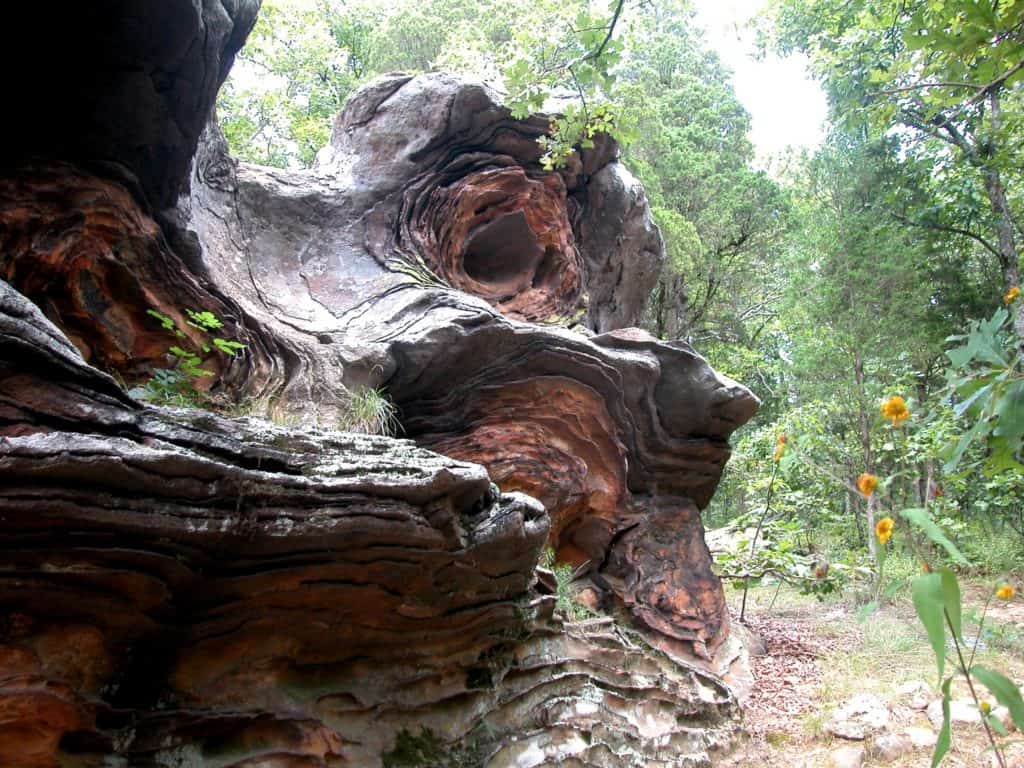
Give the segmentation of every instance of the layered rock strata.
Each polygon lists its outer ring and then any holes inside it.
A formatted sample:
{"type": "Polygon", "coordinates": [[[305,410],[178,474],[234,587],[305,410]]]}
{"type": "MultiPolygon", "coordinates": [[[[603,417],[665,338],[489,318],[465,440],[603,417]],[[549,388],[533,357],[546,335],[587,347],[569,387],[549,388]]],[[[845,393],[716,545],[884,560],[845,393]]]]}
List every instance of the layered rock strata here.
{"type": "Polygon", "coordinates": [[[560,560],[596,573],[595,581],[645,625],[692,645],[699,655],[709,655],[727,634],[727,613],[703,543],[698,508],[707,505],[728,456],[727,436],[753,414],[757,401],[743,387],[718,375],[688,345],[659,342],[638,329],[605,331],[591,318],[641,312],[631,298],[661,257],[661,242],[643,198],[605,138],[572,169],[546,174],[538,167],[537,121],[514,122],[485,86],[442,75],[384,78],[355,95],[337,122],[332,144],[321,153],[316,170],[304,173],[252,167],[227,160],[215,134],[209,136],[198,157],[188,224],[198,234],[208,268],[221,293],[235,297],[245,314],[272,328],[285,321],[340,357],[337,376],[347,387],[384,386],[399,407],[404,433],[420,444],[487,467],[500,487],[532,493],[552,514],[551,542],[560,560]],[[612,221],[620,224],[616,252],[587,235],[612,221]]]}
{"type": "Polygon", "coordinates": [[[679,663],[605,622],[564,627],[551,617],[553,599],[530,594],[534,569],[550,523],[542,505],[525,495],[497,493],[483,468],[434,454],[401,440],[276,426],[258,419],[227,420],[204,412],[143,408],[126,396],[114,380],[85,364],[74,347],[28,301],[0,281],[0,540],[4,562],[0,577],[0,761],[9,766],[125,766],[556,765],[676,765],[684,758],[700,764],[733,733],[734,698],[726,687],[705,672],[679,663]]]}
{"type": "MultiPolygon", "coordinates": [[[[76,82],[88,84],[68,138],[19,125],[24,137],[0,161],[0,394],[0,620],[0,763],[29,766],[114,764],[242,766],[427,765],[700,765],[733,728],[734,702],[728,688],[678,655],[712,658],[729,632],[721,586],[712,574],[699,518],[728,458],[728,435],[757,408],[748,390],[716,373],[687,345],[659,342],[635,328],[663,254],[641,190],[605,136],[558,173],[538,165],[544,117],[515,121],[486,86],[443,75],[384,77],[352,97],[313,171],[297,172],[247,166],[231,159],[215,127],[198,130],[256,12],[255,2],[164,0],[160,9],[111,1],[58,20],[56,59],[77,51],[79,33],[110,44],[100,55],[76,60],[76,82]],[[293,426],[143,407],[101,369],[134,383],[171,364],[168,333],[154,314],[171,319],[197,350],[205,342],[188,311],[211,312],[224,322],[223,336],[247,345],[242,356],[203,352],[212,394],[293,426]],[[587,579],[599,605],[633,623],[672,656],[603,619],[564,627],[533,585],[536,562],[546,545],[587,579]],[[354,390],[382,386],[397,405],[406,440],[331,433],[354,390]],[[136,112],[115,108],[132,93],[136,112]]],[[[37,92],[61,93],[68,85],[41,69],[20,86],[27,104],[37,92]]]]}

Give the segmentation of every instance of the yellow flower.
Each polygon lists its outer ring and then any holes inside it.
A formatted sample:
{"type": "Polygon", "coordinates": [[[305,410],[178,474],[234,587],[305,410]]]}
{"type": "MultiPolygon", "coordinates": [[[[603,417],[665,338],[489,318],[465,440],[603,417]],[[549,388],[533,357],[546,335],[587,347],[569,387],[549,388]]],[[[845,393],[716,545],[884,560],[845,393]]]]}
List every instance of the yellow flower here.
{"type": "Polygon", "coordinates": [[[878,539],[881,544],[886,544],[891,537],[894,527],[894,521],[890,516],[877,521],[875,528],[875,532],[878,539]]]}
{"type": "Polygon", "coordinates": [[[1009,290],[1004,296],[1003,299],[1004,305],[1008,305],[1016,298],[1020,295],[1020,288],[1016,286],[1012,286],[1009,290]]]}
{"type": "Polygon", "coordinates": [[[1014,597],[1016,590],[1011,585],[1003,583],[995,592],[996,597],[1002,600],[1009,600],[1014,597]]]}
{"type": "Polygon", "coordinates": [[[992,707],[992,703],[986,700],[982,700],[979,705],[982,714],[987,716],[991,713],[992,707]]]}
{"type": "Polygon", "coordinates": [[[774,461],[778,462],[785,452],[787,441],[787,436],[784,434],[779,434],[777,438],[777,444],[774,453],[774,461]]]}
{"type": "Polygon", "coordinates": [[[910,417],[910,413],[906,405],[906,401],[900,396],[896,395],[891,397],[882,403],[881,410],[883,417],[891,421],[894,427],[899,427],[910,417]]]}
{"type": "Polygon", "coordinates": [[[859,476],[856,482],[857,487],[864,496],[870,496],[877,489],[879,481],[876,475],[869,473],[864,473],[859,476]]]}

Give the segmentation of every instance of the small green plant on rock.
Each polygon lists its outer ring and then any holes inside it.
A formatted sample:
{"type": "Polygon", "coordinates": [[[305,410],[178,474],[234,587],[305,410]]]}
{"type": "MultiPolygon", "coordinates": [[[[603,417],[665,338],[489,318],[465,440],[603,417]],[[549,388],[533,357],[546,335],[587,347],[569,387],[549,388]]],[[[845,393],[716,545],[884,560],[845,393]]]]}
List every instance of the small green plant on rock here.
{"type": "Polygon", "coordinates": [[[554,548],[549,547],[544,550],[539,565],[550,570],[554,575],[556,583],[556,609],[571,621],[582,621],[595,615],[592,611],[577,600],[572,585],[574,578],[574,570],[572,566],[566,563],[557,563],[554,548]]]}
{"type": "Polygon", "coordinates": [[[168,348],[167,352],[173,359],[172,367],[155,370],[150,380],[130,390],[129,394],[136,398],[156,405],[199,408],[209,403],[206,394],[196,385],[198,380],[216,375],[213,371],[202,367],[204,358],[215,351],[230,357],[238,355],[246,347],[242,343],[213,334],[224,326],[221,321],[213,312],[187,309],[188,325],[202,333],[205,340],[196,342],[182,330],[172,318],[150,308],[146,313],[157,320],[177,341],[168,348]]]}
{"type": "Polygon", "coordinates": [[[351,392],[348,406],[339,420],[338,429],[342,431],[393,436],[400,432],[401,426],[397,416],[397,408],[382,389],[367,388],[351,392]]]}

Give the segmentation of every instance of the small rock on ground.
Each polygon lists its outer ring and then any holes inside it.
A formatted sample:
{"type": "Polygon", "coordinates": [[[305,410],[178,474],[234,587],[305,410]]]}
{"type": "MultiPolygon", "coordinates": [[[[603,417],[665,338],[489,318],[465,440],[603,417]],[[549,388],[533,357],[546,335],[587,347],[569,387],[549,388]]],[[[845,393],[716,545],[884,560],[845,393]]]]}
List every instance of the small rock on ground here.
{"type": "Polygon", "coordinates": [[[913,750],[914,744],[908,735],[887,733],[879,736],[875,739],[871,749],[872,756],[886,762],[893,762],[913,750]]]}
{"type": "Polygon", "coordinates": [[[867,736],[883,730],[889,721],[889,711],[885,701],[872,694],[858,694],[847,700],[824,726],[826,732],[842,738],[853,740],[864,740],[867,736]]]}
{"type": "Polygon", "coordinates": [[[854,745],[833,750],[828,757],[828,768],[860,768],[863,764],[865,753],[863,745],[854,745]]]}
{"type": "Polygon", "coordinates": [[[932,748],[936,744],[937,736],[935,732],[927,728],[919,727],[907,727],[906,734],[915,748],[932,748]]]}
{"type": "Polygon", "coordinates": [[[897,688],[896,693],[901,704],[902,704],[913,710],[925,710],[933,698],[931,688],[924,682],[920,680],[913,680],[903,684],[897,688]]]}

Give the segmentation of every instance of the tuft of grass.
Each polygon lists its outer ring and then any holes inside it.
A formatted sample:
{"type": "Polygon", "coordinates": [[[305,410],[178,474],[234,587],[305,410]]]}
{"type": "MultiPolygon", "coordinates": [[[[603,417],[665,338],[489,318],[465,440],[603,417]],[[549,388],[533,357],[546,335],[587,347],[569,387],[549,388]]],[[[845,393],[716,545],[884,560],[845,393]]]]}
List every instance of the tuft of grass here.
{"type": "Polygon", "coordinates": [[[822,701],[838,704],[856,693],[868,692],[888,696],[901,683],[917,679],[929,681],[936,675],[934,658],[922,632],[914,625],[903,620],[891,610],[876,611],[866,622],[853,624],[860,631],[853,646],[826,655],[822,660],[822,701]]]}
{"type": "Polygon", "coordinates": [[[555,577],[556,583],[556,607],[569,621],[582,621],[597,615],[586,606],[577,601],[572,585],[573,579],[573,567],[566,563],[560,564],[556,562],[556,556],[553,548],[547,547],[542,553],[540,561],[541,566],[551,570],[555,577]]]}
{"type": "Polygon", "coordinates": [[[351,391],[348,406],[340,418],[337,427],[341,431],[393,436],[401,430],[397,408],[382,389],[366,388],[366,389],[351,391]]]}

